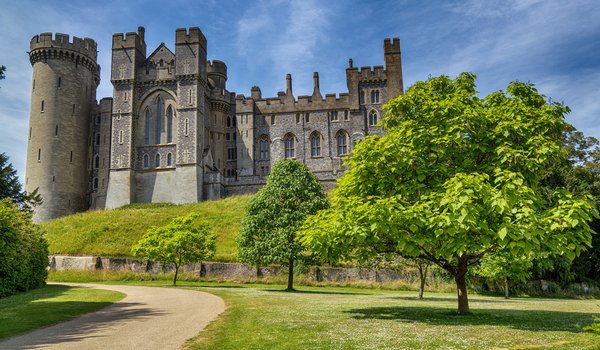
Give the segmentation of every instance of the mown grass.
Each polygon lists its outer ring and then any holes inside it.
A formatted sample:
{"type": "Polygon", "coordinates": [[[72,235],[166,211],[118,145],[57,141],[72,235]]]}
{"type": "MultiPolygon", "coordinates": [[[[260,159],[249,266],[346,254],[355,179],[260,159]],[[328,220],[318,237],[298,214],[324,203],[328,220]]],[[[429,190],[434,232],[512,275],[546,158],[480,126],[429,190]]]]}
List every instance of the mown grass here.
{"type": "MultiPolygon", "coordinates": [[[[600,336],[582,329],[593,322],[593,316],[600,312],[597,300],[522,298],[508,299],[470,294],[471,315],[456,316],[456,294],[427,292],[424,300],[418,300],[416,291],[399,291],[376,289],[304,286],[297,286],[298,292],[284,292],[284,284],[244,284],[181,280],[178,284],[179,288],[190,288],[218,295],[227,302],[227,310],[186,346],[190,349],[405,349],[521,349],[525,348],[582,349],[598,348],[600,336]]],[[[51,273],[50,278],[65,280],[72,279],[114,283],[169,287],[169,275],[133,275],[125,273],[104,275],[92,274],[87,277],[80,274],[55,273],[51,273]]]]}
{"type": "Polygon", "coordinates": [[[73,287],[57,285],[50,285],[9,297],[0,299],[0,339],[20,334],[34,329],[43,327],[71,319],[82,314],[95,311],[123,298],[125,294],[118,292],[98,289],[73,287]]]}
{"type": "Polygon", "coordinates": [[[99,211],[91,211],[68,216],[42,224],[48,241],[50,254],[85,255],[118,256],[131,256],[131,248],[146,232],[151,226],[161,226],[170,222],[173,218],[195,212],[200,213],[200,219],[209,222],[212,230],[217,236],[217,251],[213,261],[234,261],[237,249],[235,239],[245,212],[245,208],[251,197],[250,195],[229,197],[221,200],[182,205],[176,205],[160,203],[154,204],[136,204],[113,210],[99,211]]]}

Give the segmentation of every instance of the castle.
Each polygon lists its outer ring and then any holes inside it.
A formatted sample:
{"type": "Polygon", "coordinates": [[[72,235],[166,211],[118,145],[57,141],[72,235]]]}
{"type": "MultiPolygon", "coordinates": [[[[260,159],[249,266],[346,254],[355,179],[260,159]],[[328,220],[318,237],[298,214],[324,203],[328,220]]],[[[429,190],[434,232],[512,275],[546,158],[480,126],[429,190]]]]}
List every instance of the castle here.
{"type": "Polygon", "coordinates": [[[33,75],[25,186],[27,191],[40,190],[44,203],[35,209],[34,220],[39,222],[90,209],[114,208],[131,203],[144,202],[188,203],[255,191],[262,186],[273,164],[280,159],[291,158],[304,162],[326,186],[332,186],[343,171],[342,158],[350,152],[358,141],[368,135],[381,134],[382,105],[389,99],[403,93],[403,86],[399,38],[384,40],[384,66],[354,68],[351,58],[346,69],[347,93],[321,95],[318,73],[314,73],[313,95],[293,97],[292,76],[286,76],[286,91],[265,99],[259,87],[252,86],[249,97],[226,90],[227,66],[223,61],[207,61],[207,40],[199,28],[176,29],[174,53],[162,43],[147,57],[144,28],[140,26],[136,32],[114,34],[112,40],[111,82],[114,87],[113,96],[96,101],[96,90],[100,80],[96,41],[89,38],[70,40],[68,35],[45,33],[32,37],[29,56],[33,69],[33,75]]]}

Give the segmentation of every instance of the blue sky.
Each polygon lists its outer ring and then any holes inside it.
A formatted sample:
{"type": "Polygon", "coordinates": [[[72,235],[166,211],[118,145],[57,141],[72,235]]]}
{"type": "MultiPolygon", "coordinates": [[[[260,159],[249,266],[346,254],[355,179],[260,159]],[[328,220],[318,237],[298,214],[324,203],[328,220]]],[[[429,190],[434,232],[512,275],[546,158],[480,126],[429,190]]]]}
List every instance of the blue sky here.
{"type": "Polygon", "coordinates": [[[146,27],[146,39],[149,55],[162,41],[173,51],[175,28],[199,26],[208,40],[208,58],[223,60],[228,66],[228,90],[248,95],[253,84],[260,86],[264,96],[275,96],[278,91],[285,89],[285,73],[292,73],[295,96],[312,94],[312,72],[319,71],[322,94],[346,92],[345,71],[349,58],[353,58],[355,66],[383,65],[383,38],[400,36],[405,88],[420,80],[443,74],[454,76],[463,71],[473,71],[478,77],[478,90],[482,96],[505,87],[511,80],[534,82],[542,93],[571,107],[572,111],[567,120],[587,135],[600,138],[600,4],[597,0],[569,1],[510,0],[424,1],[358,1],[276,0],[270,1],[180,0],[160,1],[46,1],[8,0],[3,2],[0,14],[0,64],[7,66],[6,79],[0,82],[0,151],[8,154],[20,177],[24,178],[31,79],[31,67],[26,53],[31,37],[42,32],[60,32],[80,37],[91,37],[97,41],[102,72],[97,98],[111,96],[112,88],[108,74],[110,66],[111,40],[113,33],[135,31],[139,25],[146,27]]]}

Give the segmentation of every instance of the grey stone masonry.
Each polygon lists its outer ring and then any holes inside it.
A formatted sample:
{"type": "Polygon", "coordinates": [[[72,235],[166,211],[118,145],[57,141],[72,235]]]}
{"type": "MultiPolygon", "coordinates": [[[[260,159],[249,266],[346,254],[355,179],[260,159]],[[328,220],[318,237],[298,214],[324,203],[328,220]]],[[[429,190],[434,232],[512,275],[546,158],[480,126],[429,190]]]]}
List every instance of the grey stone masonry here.
{"type": "Polygon", "coordinates": [[[346,69],[347,93],[323,94],[320,90],[319,73],[313,72],[314,87],[311,95],[296,97],[293,93],[293,78],[289,73],[285,78],[285,90],[272,97],[263,97],[259,87],[253,86],[248,97],[227,90],[227,64],[218,60],[207,60],[207,39],[198,27],[180,28],[175,31],[174,51],[163,42],[148,56],[143,26],[135,32],[113,34],[112,41],[111,82],[114,88],[112,97],[95,102],[100,68],[96,62],[96,43],[90,38],[69,40],[69,35],[46,33],[34,36],[30,44],[30,59],[33,66],[33,76],[26,183],[28,192],[38,187],[45,203],[34,212],[38,222],[89,209],[114,208],[137,202],[160,202],[187,203],[219,198],[231,194],[256,192],[264,183],[274,164],[281,159],[291,158],[306,164],[323,183],[325,189],[332,188],[344,171],[344,158],[350,155],[357,142],[371,135],[381,135],[382,106],[390,99],[404,92],[399,38],[384,39],[384,66],[356,68],[351,58],[346,69]]]}

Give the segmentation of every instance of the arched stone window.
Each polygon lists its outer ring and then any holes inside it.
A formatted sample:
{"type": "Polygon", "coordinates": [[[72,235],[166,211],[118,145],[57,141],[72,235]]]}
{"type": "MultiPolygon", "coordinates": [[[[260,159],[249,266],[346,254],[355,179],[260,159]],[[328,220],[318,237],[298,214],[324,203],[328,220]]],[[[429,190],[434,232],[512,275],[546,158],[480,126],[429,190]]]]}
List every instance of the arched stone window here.
{"type": "Polygon", "coordinates": [[[94,160],[94,168],[97,169],[99,168],[99,156],[100,155],[96,154],[94,160]]]}
{"type": "Polygon", "coordinates": [[[155,167],[160,167],[160,154],[157,153],[155,156],[155,167]]]}
{"type": "Polygon", "coordinates": [[[348,154],[348,134],[343,130],[339,130],[336,137],[337,143],[337,153],[339,156],[348,154]]]}
{"type": "Polygon", "coordinates": [[[148,168],[149,166],[149,158],[148,154],[144,154],[143,159],[143,168],[148,168]]]}
{"type": "Polygon", "coordinates": [[[173,143],[173,110],[171,106],[169,106],[167,110],[167,143],[173,143]]]}
{"type": "Polygon", "coordinates": [[[150,110],[147,108],[145,112],[145,116],[144,135],[144,144],[148,145],[150,141],[150,110]]]}
{"type": "Polygon", "coordinates": [[[93,188],[96,189],[98,189],[98,178],[94,178],[93,184],[93,188]]]}
{"type": "Polygon", "coordinates": [[[371,103],[379,103],[379,90],[372,90],[371,93],[371,103]]]}
{"type": "Polygon", "coordinates": [[[285,158],[295,158],[295,137],[293,134],[289,133],[288,135],[287,133],[283,139],[284,143],[285,154],[285,158]]]}
{"type": "Polygon", "coordinates": [[[168,153],[167,156],[167,166],[172,166],[172,153],[168,153]]]}
{"type": "Polygon", "coordinates": [[[372,126],[376,126],[378,122],[378,114],[376,110],[371,110],[368,117],[369,119],[369,125],[372,126]]]}
{"type": "Polygon", "coordinates": [[[310,138],[311,152],[311,157],[313,158],[317,157],[321,157],[321,142],[322,138],[320,134],[316,131],[311,134],[310,138]]]}
{"type": "Polygon", "coordinates": [[[163,102],[160,96],[157,98],[156,113],[156,144],[160,144],[161,142],[162,121],[163,115],[163,102]]]}
{"type": "Polygon", "coordinates": [[[259,138],[259,160],[269,160],[270,157],[269,152],[270,146],[268,136],[264,135],[259,138]]]}

